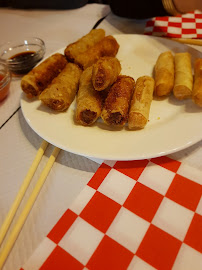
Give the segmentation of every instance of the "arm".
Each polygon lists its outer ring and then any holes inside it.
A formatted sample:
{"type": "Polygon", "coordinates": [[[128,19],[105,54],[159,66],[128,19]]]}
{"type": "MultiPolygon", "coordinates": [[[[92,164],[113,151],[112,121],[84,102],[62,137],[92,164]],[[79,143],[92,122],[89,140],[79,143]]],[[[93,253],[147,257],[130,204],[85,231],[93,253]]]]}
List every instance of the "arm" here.
{"type": "Polygon", "coordinates": [[[173,0],[174,4],[175,4],[176,8],[179,12],[184,13],[195,10],[199,10],[202,11],[202,1],[200,0],[173,0]]]}
{"type": "Polygon", "coordinates": [[[109,3],[112,11],[115,15],[128,18],[139,19],[143,19],[152,17],[157,16],[164,16],[168,15],[168,14],[164,8],[164,7],[161,0],[110,0],[109,3]]]}
{"type": "Polygon", "coordinates": [[[152,0],[154,1],[148,0],[109,0],[109,2],[112,12],[116,15],[123,17],[131,18],[136,19],[143,19],[152,17],[161,16],[175,15],[178,13],[184,13],[198,9],[198,10],[202,10],[202,0],[152,0]]]}

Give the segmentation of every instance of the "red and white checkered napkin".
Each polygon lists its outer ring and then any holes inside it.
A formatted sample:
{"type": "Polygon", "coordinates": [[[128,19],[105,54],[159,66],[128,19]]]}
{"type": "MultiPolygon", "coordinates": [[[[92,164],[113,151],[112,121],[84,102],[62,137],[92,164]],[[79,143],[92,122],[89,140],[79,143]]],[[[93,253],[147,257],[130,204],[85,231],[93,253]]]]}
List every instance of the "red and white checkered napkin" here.
{"type": "Polygon", "coordinates": [[[81,269],[98,270],[120,270],[127,269],[131,270],[154,269],[174,269],[181,270],[190,269],[197,270],[202,269],[202,210],[201,187],[202,177],[201,172],[184,164],[166,157],[162,157],[149,160],[133,161],[120,161],[112,163],[103,163],[71,206],[64,214],[22,269],[27,270],[39,269],[43,270],[64,269],[77,270],[81,269]]]}
{"type": "Polygon", "coordinates": [[[148,35],[161,36],[176,38],[202,38],[202,13],[198,11],[194,11],[196,12],[193,12],[174,17],[175,16],[163,17],[155,17],[150,20],[147,21],[144,34],[148,35]]]}

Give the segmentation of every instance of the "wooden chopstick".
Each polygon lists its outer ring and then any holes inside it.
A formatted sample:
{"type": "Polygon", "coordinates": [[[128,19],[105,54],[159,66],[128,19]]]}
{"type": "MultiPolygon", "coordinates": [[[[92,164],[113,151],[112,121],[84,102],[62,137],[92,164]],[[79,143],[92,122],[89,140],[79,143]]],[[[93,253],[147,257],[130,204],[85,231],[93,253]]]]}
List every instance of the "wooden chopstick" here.
{"type": "Polygon", "coordinates": [[[182,43],[192,45],[202,46],[202,40],[195,39],[191,39],[177,38],[173,38],[165,37],[168,39],[182,43]]]}
{"type": "Polygon", "coordinates": [[[24,224],[27,217],[39,193],[45,181],[47,176],[55,161],[60,151],[60,149],[56,147],[55,147],[39,178],[27,202],[18,219],[11,233],[8,238],[6,243],[0,254],[0,268],[1,270],[3,266],[18,236],[21,229],[24,224]]]}
{"type": "Polygon", "coordinates": [[[0,246],[4,238],[16,212],[21,202],[28,187],[37,168],[46,149],[48,145],[48,142],[44,141],[41,144],[40,148],[38,150],[35,158],[32,163],[22,184],[14,201],[3,223],[0,229],[0,246]]]}

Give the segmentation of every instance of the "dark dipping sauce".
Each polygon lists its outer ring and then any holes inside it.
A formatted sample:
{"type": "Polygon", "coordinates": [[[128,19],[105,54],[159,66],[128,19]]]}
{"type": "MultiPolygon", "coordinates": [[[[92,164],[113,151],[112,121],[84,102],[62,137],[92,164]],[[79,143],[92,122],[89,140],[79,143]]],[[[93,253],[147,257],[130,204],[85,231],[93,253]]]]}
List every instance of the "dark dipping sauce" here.
{"type": "Polygon", "coordinates": [[[38,62],[43,58],[41,58],[36,60],[34,57],[36,52],[34,51],[27,51],[16,54],[8,59],[12,60],[13,64],[11,63],[9,67],[12,73],[17,74],[15,75],[20,75],[28,73],[36,64],[38,62]]]}
{"type": "MultiPolygon", "coordinates": [[[[0,93],[0,101],[1,101],[8,95],[10,84],[10,82],[8,83],[3,87],[1,88],[0,93]]],[[[0,74],[0,86],[2,86],[2,82],[5,77],[4,75],[0,74]]]]}

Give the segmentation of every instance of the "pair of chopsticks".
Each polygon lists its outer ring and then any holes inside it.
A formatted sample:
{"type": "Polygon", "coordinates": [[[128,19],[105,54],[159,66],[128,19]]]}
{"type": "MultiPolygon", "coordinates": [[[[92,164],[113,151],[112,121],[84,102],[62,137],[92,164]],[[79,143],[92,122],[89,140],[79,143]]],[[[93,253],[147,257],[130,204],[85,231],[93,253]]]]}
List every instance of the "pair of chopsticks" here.
{"type": "MultiPolygon", "coordinates": [[[[60,148],[55,147],[49,158],[30,196],[17,221],[14,227],[9,236],[7,241],[0,254],[0,268],[1,270],[19,234],[21,229],[24,224],[29,213],[48,175],[60,151],[60,148]]],[[[36,170],[48,145],[49,142],[43,141],[29,170],[24,180],[14,201],[6,217],[0,230],[0,246],[7,232],[17,210],[31,181],[32,178],[36,170]]]]}
{"type": "Polygon", "coordinates": [[[179,42],[185,44],[193,45],[202,46],[202,40],[194,39],[177,38],[173,38],[165,37],[171,40],[179,42]]]}

